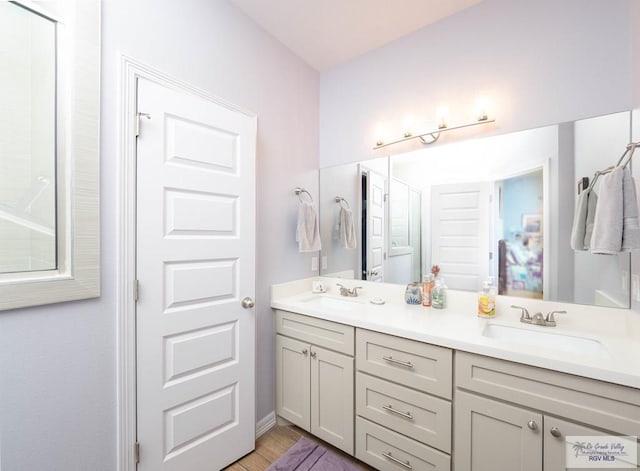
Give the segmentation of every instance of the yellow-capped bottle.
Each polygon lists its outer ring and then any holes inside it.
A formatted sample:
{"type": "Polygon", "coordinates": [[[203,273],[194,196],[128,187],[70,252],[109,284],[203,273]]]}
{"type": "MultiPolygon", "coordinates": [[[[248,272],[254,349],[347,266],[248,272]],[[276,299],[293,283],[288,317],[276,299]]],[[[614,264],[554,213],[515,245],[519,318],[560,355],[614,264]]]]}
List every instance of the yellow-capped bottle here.
{"type": "Polygon", "coordinates": [[[478,294],[478,316],[482,317],[489,318],[495,317],[495,298],[496,294],[495,289],[490,278],[489,280],[484,282],[482,290],[478,294]]]}

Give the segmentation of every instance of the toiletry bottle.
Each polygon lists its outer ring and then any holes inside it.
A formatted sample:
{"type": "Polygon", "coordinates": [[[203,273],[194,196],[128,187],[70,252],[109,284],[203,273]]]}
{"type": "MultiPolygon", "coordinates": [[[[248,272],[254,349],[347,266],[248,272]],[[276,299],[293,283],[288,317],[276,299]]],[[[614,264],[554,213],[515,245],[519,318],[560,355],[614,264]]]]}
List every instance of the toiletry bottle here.
{"type": "Polygon", "coordinates": [[[423,275],[423,285],[422,302],[423,306],[427,307],[431,307],[432,301],[431,303],[432,290],[434,286],[434,278],[433,274],[423,275]]]}
{"type": "Polygon", "coordinates": [[[489,280],[484,282],[482,290],[478,294],[478,316],[487,318],[491,318],[495,317],[495,295],[496,291],[492,283],[492,279],[490,276],[489,280]]]}
{"type": "Polygon", "coordinates": [[[446,286],[442,277],[437,277],[435,281],[435,285],[432,291],[432,307],[438,309],[442,309],[446,307],[446,286]]]}

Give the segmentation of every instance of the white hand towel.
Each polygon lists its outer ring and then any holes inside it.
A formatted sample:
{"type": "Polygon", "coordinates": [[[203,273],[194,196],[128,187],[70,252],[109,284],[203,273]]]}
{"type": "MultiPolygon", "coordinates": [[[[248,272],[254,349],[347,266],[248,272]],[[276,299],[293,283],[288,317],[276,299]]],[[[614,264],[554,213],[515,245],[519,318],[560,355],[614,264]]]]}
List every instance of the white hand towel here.
{"type": "Polygon", "coordinates": [[[593,231],[595,216],[598,200],[598,196],[594,190],[589,190],[587,210],[585,229],[584,242],[584,249],[589,250],[591,246],[591,240],[593,231]]]}
{"type": "Polygon", "coordinates": [[[596,209],[593,230],[590,247],[591,253],[598,254],[615,254],[620,252],[622,244],[623,216],[623,167],[617,167],[611,172],[601,177],[600,182],[598,203],[596,209]]]}
{"type": "Polygon", "coordinates": [[[629,168],[625,168],[623,178],[623,220],[622,251],[630,251],[640,249],[640,225],[638,217],[638,207],[635,182],[630,172],[629,168]]]}
{"type": "Polygon", "coordinates": [[[588,189],[581,192],[578,197],[571,234],[570,244],[573,250],[585,250],[584,242],[585,240],[586,220],[587,216],[588,200],[589,194],[591,190],[588,189]]]}
{"type": "Polygon", "coordinates": [[[313,252],[321,250],[321,242],[320,237],[318,215],[312,203],[308,202],[302,202],[299,207],[297,224],[296,237],[299,247],[299,252],[313,252]]]}
{"type": "Polygon", "coordinates": [[[355,249],[357,244],[356,239],[356,234],[354,222],[353,214],[351,210],[346,208],[340,208],[339,221],[340,229],[339,234],[341,243],[344,248],[349,249],[355,249]]]}

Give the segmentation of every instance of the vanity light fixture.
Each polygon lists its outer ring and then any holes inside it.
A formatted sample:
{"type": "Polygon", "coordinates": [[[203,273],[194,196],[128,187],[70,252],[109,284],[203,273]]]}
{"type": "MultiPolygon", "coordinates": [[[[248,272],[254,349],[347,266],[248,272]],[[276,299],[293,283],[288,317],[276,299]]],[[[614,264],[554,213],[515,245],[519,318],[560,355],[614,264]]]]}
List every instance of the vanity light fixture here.
{"type": "Polygon", "coordinates": [[[377,139],[375,147],[373,147],[374,150],[413,139],[420,139],[421,142],[426,145],[434,143],[439,139],[441,133],[444,132],[495,122],[495,119],[490,119],[483,109],[478,116],[477,121],[454,126],[448,126],[445,119],[440,119],[436,130],[429,131],[415,135],[408,131],[404,131],[404,137],[390,142],[385,142],[380,138],[377,139]]]}

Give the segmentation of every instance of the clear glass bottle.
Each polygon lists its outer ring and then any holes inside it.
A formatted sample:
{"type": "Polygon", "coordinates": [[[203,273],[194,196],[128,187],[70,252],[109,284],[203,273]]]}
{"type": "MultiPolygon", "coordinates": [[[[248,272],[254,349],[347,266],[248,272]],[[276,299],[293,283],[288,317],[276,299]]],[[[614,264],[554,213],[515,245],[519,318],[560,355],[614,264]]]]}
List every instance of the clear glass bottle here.
{"type": "Polygon", "coordinates": [[[442,309],[446,307],[446,286],[442,277],[438,277],[435,281],[435,285],[431,293],[431,299],[432,307],[438,309],[442,309]]]}

